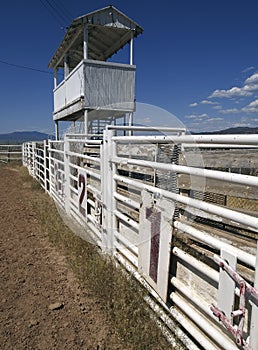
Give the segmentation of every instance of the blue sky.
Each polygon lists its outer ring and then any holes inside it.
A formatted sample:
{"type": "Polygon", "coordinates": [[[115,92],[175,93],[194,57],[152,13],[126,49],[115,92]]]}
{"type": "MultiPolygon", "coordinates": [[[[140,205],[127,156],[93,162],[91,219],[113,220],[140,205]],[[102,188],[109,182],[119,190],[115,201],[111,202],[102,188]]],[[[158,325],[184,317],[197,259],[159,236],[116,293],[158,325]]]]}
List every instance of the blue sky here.
{"type": "MultiPolygon", "coordinates": [[[[112,2],[101,0],[90,1],[74,0],[34,0],[20,1],[16,0],[1,3],[0,22],[1,43],[0,56],[0,134],[17,130],[35,130],[50,133],[54,132],[54,124],[52,120],[53,98],[52,94],[53,84],[52,71],[48,69],[48,63],[63,37],[67,26],[71,23],[72,19],[87,13],[112,4],[143,27],[144,31],[135,41],[134,62],[136,66],[136,102],[153,105],[172,114],[192,131],[200,131],[217,130],[237,126],[258,126],[258,2],[254,0],[239,1],[223,0],[211,1],[197,0],[162,0],[158,2],[133,0],[128,1],[116,0],[112,2]],[[33,68],[30,70],[17,67],[15,65],[33,68]]],[[[114,59],[119,62],[128,57],[128,48],[124,48],[114,59]]],[[[161,117],[160,122],[167,125],[173,122],[173,118],[163,121],[161,117]]]]}

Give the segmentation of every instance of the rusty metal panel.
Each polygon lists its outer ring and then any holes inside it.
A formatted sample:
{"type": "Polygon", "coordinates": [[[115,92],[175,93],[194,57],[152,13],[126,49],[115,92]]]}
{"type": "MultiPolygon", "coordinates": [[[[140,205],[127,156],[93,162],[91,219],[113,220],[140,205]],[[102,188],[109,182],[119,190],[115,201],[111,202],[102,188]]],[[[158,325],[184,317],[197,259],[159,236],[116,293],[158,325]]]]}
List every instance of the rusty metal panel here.
{"type": "Polygon", "coordinates": [[[169,267],[171,248],[172,230],[171,224],[175,209],[175,204],[172,202],[165,199],[154,199],[152,195],[143,189],[142,194],[142,206],[140,210],[139,241],[139,258],[138,263],[140,273],[145,277],[148,282],[156,291],[160,295],[165,302],[167,298],[169,267]]]}

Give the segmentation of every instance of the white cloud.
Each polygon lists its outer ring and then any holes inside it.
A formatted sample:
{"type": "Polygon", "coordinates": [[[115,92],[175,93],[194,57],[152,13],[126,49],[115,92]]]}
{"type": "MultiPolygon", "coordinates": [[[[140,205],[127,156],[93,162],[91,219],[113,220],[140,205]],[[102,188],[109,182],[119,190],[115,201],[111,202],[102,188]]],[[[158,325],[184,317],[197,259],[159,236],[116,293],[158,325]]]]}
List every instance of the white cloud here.
{"type": "Polygon", "coordinates": [[[258,107],[258,99],[257,99],[253,101],[247,106],[254,107],[258,107]]]}
{"type": "Polygon", "coordinates": [[[150,117],[144,117],[146,118],[138,119],[138,122],[143,123],[149,123],[153,121],[150,117]]]}
{"type": "Polygon", "coordinates": [[[209,122],[222,121],[224,120],[224,118],[214,117],[215,118],[210,118],[206,121],[209,122]]]}
{"type": "Polygon", "coordinates": [[[257,99],[253,101],[246,106],[242,108],[242,111],[248,113],[253,113],[258,112],[258,99],[257,99]]]}
{"type": "Polygon", "coordinates": [[[224,98],[245,97],[252,96],[254,91],[258,91],[258,73],[255,73],[246,79],[242,87],[238,87],[234,86],[229,89],[217,89],[207,98],[224,98]]]}
{"type": "Polygon", "coordinates": [[[194,114],[190,115],[186,115],[185,118],[189,119],[200,120],[210,117],[205,113],[204,114],[200,114],[198,115],[194,114]]]}
{"type": "Polygon", "coordinates": [[[248,84],[243,87],[243,90],[245,91],[254,92],[252,91],[257,91],[258,89],[258,83],[256,84],[248,84]]]}
{"type": "Polygon", "coordinates": [[[247,73],[247,72],[252,70],[256,67],[251,66],[249,67],[248,67],[241,72],[243,73],[247,73]]]}
{"type": "Polygon", "coordinates": [[[258,73],[254,73],[254,74],[250,76],[250,77],[245,80],[245,84],[251,84],[258,83],[258,73]]]}
{"type": "Polygon", "coordinates": [[[215,102],[207,100],[203,100],[199,103],[204,104],[217,105],[218,103],[219,102],[215,102]]]}
{"type": "Polygon", "coordinates": [[[211,108],[218,110],[222,109],[222,106],[220,105],[216,105],[211,108]]]}
{"type": "Polygon", "coordinates": [[[212,101],[205,99],[200,102],[201,103],[194,102],[190,104],[189,103],[189,107],[196,107],[201,104],[204,105],[218,105],[218,102],[216,102],[212,101]]]}
{"type": "Polygon", "coordinates": [[[186,120],[188,119],[189,127],[194,129],[211,130],[215,128],[218,130],[226,127],[249,126],[253,126],[258,123],[258,72],[251,74],[250,70],[255,68],[250,67],[245,70],[245,73],[249,71],[249,76],[242,84],[242,85],[230,87],[229,89],[216,89],[207,98],[191,104],[192,107],[198,106],[200,107],[209,106],[216,111],[215,118],[205,113],[201,114],[195,113],[185,116],[186,120]],[[223,103],[219,103],[218,100],[212,100],[215,98],[224,98],[228,100],[223,103]]]}
{"type": "Polygon", "coordinates": [[[231,108],[231,109],[220,110],[219,113],[224,114],[232,114],[240,112],[239,111],[239,110],[235,108],[231,108]]]}
{"type": "Polygon", "coordinates": [[[254,113],[258,112],[258,107],[253,107],[247,106],[242,108],[242,112],[249,113],[254,113]]]}
{"type": "Polygon", "coordinates": [[[229,98],[243,96],[241,97],[251,96],[252,94],[251,92],[247,90],[247,92],[244,88],[234,87],[230,88],[232,89],[226,90],[216,90],[208,97],[211,98],[229,98]]]}
{"type": "Polygon", "coordinates": [[[252,125],[249,123],[244,123],[238,122],[240,123],[235,123],[231,126],[236,127],[248,127],[252,125]]]}

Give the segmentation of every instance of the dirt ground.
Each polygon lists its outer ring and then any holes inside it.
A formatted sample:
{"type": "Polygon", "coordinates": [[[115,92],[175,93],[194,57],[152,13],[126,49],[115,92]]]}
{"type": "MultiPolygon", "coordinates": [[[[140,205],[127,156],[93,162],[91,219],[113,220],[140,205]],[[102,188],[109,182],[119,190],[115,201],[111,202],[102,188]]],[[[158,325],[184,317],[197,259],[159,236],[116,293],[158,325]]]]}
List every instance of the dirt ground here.
{"type": "Polygon", "coordinates": [[[0,167],[0,350],[6,350],[31,349],[35,350],[58,349],[95,349],[126,349],[116,333],[108,323],[106,315],[99,302],[90,291],[81,288],[64,256],[53,248],[42,231],[31,206],[31,192],[25,189],[18,172],[15,168],[0,167]]]}

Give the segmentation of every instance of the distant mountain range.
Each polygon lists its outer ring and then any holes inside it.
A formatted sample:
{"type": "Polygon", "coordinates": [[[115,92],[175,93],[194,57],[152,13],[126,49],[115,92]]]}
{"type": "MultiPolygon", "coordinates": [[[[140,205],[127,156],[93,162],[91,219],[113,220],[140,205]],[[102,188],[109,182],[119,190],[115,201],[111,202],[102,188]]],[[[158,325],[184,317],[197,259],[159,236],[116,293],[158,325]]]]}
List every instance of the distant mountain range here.
{"type": "MultiPolygon", "coordinates": [[[[39,132],[35,131],[24,131],[22,132],[15,132],[4,134],[0,134],[0,143],[3,144],[17,143],[21,143],[29,141],[41,141],[49,139],[54,139],[54,136],[39,132]]],[[[192,132],[190,133],[195,135],[200,134],[206,135],[219,134],[258,134],[258,127],[253,128],[245,127],[236,127],[234,128],[230,128],[222,130],[210,132],[199,132],[201,133],[192,132]]]]}
{"type": "Polygon", "coordinates": [[[20,132],[15,132],[4,134],[0,134],[0,143],[2,144],[7,143],[5,144],[16,143],[21,143],[29,141],[41,141],[49,139],[53,139],[53,135],[50,135],[43,133],[35,131],[24,131],[20,132]]]}
{"type": "Polygon", "coordinates": [[[205,135],[220,134],[258,134],[258,127],[251,128],[247,127],[233,127],[235,128],[230,128],[222,130],[210,132],[204,132],[196,133],[192,132],[192,134],[201,134],[205,135]]]}

